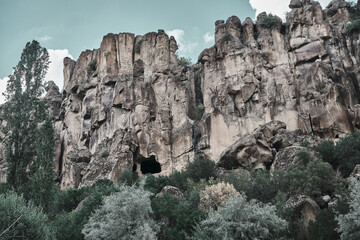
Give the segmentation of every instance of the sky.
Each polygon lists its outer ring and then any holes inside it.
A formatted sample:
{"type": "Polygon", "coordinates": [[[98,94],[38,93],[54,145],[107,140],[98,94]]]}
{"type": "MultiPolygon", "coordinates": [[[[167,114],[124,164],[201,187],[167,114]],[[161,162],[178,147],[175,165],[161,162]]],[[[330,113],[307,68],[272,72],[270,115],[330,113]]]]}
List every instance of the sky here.
{"type": "MultiPolygon", "coordinates": [[[[181,56],[191,58],[195,63],[199,54],[206,48],[211,47],[214,43],[215,20],[224,20],[233,15],[238,16],[242,22],[248,17],[254,19],[260,13],[264,11],[275,14],[283,18],[288,10],[289,0],[183,0],[179,1],[169,0],[0,0],[0,93],[5,90],[8,77],[20,59],[21,53],[27,42],[34,39],[39,41],[42,46],[48,49],[51,63],[45,81],[53,80],[61,89],[63,85],[63,58],[67,56],[76,60],[83,50],[99,48],[103,36],[109,33],[129,32],[141,35],[161,29],[174,36],[180,46],[177,53],[181,56]]],[[[322,7],[326,7],[330,0],[320,0],[322,7]]],[[[0,95],[0,104],[5,100],[0,95]]]]}

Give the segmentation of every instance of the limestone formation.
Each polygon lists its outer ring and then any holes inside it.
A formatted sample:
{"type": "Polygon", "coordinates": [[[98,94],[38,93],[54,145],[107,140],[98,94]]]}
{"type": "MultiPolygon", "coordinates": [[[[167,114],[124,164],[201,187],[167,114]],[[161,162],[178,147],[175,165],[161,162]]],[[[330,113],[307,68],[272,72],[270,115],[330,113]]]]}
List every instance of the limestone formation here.
{"type": "MultiPolygon", "coordinates": [[[[64,86],[61,95],[52,87],[48,94],[55,120],[56,136],[56,168],[62,188],[87,186],[102,178],[107,178],[116,182],[124,169],[131,169],[137,177],[147,173],[168,175],[183,168],[198,153],[204,154],[226,169],[235,167],[258,168],[270,167],[279,151],[299,142],[296,137],[312,133],[315,138],[340,138],[360,126],[359,93],[360,60],[359,35],[348,35],[344,34],[349,18],[348,4],[342,0],[333,0],[326,9],[322,9],[318,2],[306,0],[292,0],[290,4],[291,9],[284,24],[278,18],[271,27],[261,26],[248,17],[243,23],[234,15],[226,21],[220,20],[215,23],[215,45],[201,53],[196,64],[188,67],[181,67],[176,56],[177,42],[162,30],[139,36],[129,33],[109,34],[104,37],[99,49],[83,51],[77,61],[64,58],[64,86]],[[274,132],[265,124],[270,122],[277,123],[282,122],[281,127],[274,132]]],[[[4,178],[4,161],[0,160],[0,179],[4,178]]],[[[268,16],[264,12],[258,16],[258,20],[266,20],[268,16]]]]}

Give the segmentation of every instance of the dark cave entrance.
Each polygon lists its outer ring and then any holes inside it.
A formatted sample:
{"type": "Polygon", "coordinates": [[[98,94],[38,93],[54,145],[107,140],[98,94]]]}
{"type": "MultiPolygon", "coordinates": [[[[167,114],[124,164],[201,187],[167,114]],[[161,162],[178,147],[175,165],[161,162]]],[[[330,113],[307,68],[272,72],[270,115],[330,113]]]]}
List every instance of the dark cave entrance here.
{"type": "Polygon", "coordinates": [[[160,163],[156,161],[155,156],[151,156],[148,158],[144,158],[141,162],[141,164],[140,169],[142,174],[143,174],[152,173],[150,174],[160,173],[161,171],[161,167],[160,163]]]}

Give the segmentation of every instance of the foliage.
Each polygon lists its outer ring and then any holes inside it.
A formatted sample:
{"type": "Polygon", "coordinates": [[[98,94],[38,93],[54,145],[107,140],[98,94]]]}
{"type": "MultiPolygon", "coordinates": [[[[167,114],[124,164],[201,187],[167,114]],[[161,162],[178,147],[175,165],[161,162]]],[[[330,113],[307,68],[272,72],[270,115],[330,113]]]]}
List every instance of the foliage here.
{"type": "Polygon", "coordinates": [[[219,183],[214,185],[206,186],[204,190],[200,192],[200,207],[204,212],[208,212],[211,208],[215,210],[217,210],[219,206],[221,206],[230,198],[235,196],[239,194],[234,187],[234,186],[228,183],[221,182],[219,183]]]}
{"type": "Polygon", "coordinates": [[[187,177],[192,179],[196,182],[200,181],[200,179],[204,179],[208,180],[210,177],[214,177],[215,162],[205,157],[201,156],[197,155],[199,156],[195,156],[195,159],[187,165],[185,169],[186,175],[187,177]]]}
{"type": "Polygon", "coordinates": [[[83,200],[88,196],[90,195],[90,188],[88,187],[82,187],[84,188],[75,189],[71,188],[64,190],[58,190],[54,198],[54,202],[52,208],[52,214],[54,215],[65,212],[70,212],[76,208],[82,200],[83,200]]]}
{"type": "Polygon", "coordinates": [[[103,158],[105,158],[109,156],[110,154],[108,150],[105,150],[101,152],[100,156],[103,158]]]}
{"type": "Polygon", "coordinates": [[[346,203],[341,201],[333,208],[329,208],[321,209],[317,215],[315,221],[310,221],[309,224],[308,229],[309,239],[312,240],[335,240],[340,239],[340,234],[335,230],[338,226],[336,219],[335,219],[338,212],[343,213],[347,213],[348,211],[348,207],[346,203]]]}
{"type": "Polygon", "coordinates": [[[303,140],[305,141],[300,142],[300,146],[305,148],[309,147],[310,142],[307,140],[303,140]]]}
{"type": "Polygon", "coordinates": [[[97,68],[97,61],[98,60],[95,59],[91,60],[88,64],[87,69],[87,73],[89,77],[93,72],[95,72],[97,68]]]}
{"type": "Polygon", "coordinates": [[[273,200],[277,193],[277,185],[271,177],[269,171],[265,170],[256,170],[249,173],[244,170],[236,172],[232,172],[224,177],[224,181],[225,181],[233,185],[238,192],[243,193],[250,199],[256,199],[261,201],[265,203],[270,202],[273,200]]]}
{"type": "Polygon", "coordinates": [[[314,198],[318,197],[322,195],[332,195],[336,190],[338,191],[341,187],[341,182],[336,178],[336,174],[332,168],[329,164],[317,159],[311,159],[309,163],[305,166],[299,165],[290,169],[286,172],[277,172],[276,176],[276,180],[278,184],[279,189],[289,195],[304,194],[314,198]]]}
{"type": "Polygon", "coordinates": [[[247,202],[245,198],[241,196],[237,196],[228,200],[224,206],[219,208],[217,211],[210,211],[208,218],[196,225],[193,238],[191,239],[222,239],[280,239],[286,230],[287,226],[287,222],[276,215],[276,211],[275,207],[269,204],[264,204],[258,201],[254,200],[247,202]]]}
{"type": "Polygon", "coordinates": [[[203,219],[205,215],[202,211],[198,209],[199,199],[199,193],[196,191],[192,191],[188,193],[187,199],[180,200],[167,194],[162,195],[164,196],[154,198],[151,203],[152,208],[154,212],[154,217],[156,221],[162,222],[162,226],[160,234],[158,235],[158,239],[170,239],[168,240],[184,239],[192,233],[193,225],[203,219]]]}
{"type": "Polygon", "coordinates": [[[180,57],[179,60],[179,65],[182,67],[190,66],[192,63],[191,58],[180,57]]]}
{"type": "Polygon", "coordinates": [[[133,172],[129,170],[124,170],[121,174],[119,179],[119,183],[123,183],[123,184],[131,186],[134,183],[133,178],[133,172]]]}
{"type": "Polygon", "coordinates": [[[111,195],[104,198],[103,203],[100,208],[95,211],[91,216],[88,223],[84,227],[82,232],[85,236],[85,239],[156,239],[156,234],[158,231],[158,225],[149,217],[152,212],[150,202],[150,197],[151,193],[146,191],[141,188],[137,188],[133,186],[120,185],[119,190],[111,195]]]}
{"type": "Polygon", "coordinates": [[[82,208],[76,211],[74,211],[68,214],[58,214],[58,215],[53,223],[53,225],[56,230],[56,239],[61,240],[68,240],[66,239],[79,240],[84,239],[84,236],[81,232],[84,226],[88,221],[90,216],[94,210],[98,209],[102,202],[103,197],[108,195],[119,190],[110,180],[105,179],[101,179],[88,189],[85,189],[83,193],[81,194],[81,198],[85,197],[82,208]]]}
{"type": "Polygon", "coordinates": [[[357,180],[353,179],[352,182],[351,186],[350,201],[350,209],[349,213],[340,215],[336,218],[338,222],[339,226],[338,231],[341,235],[341,239],[360,239],[360,220],[359,222],[360,214],[360,182],[357,180]]]}
{"type": "Polygon", "coordinates": [[[271,28],[275,25],[277,21],[277,17],[271,14],[269,14],[264,17],[258,20],[257,23],[260,26],[264,28],[271,28]]]}
{"type": "Polygon", "coordinates": [[[37,239],[41,240],[42,239],[46,240],[55,238],[52,228],[49,226],[47,217],[42,211],[39,207],[34,206],[31,202],[27,203],[23,197],[12,192],[0,195],[0,239],[37,239]],[[5,231],[9,227],[11,228],[7,231],[5,231]],[[17,218],[19,220],[16,222],[17,218]]]}
{"type": "Polygon", "coordinates": [[[333,167],[335,170],[338,166],[338,160],[336,159],[335,152],[336,152],[334,142],[330,140],[325,140],[315,147],[315,150],[320,153],[321,156],[323,161],[330,163],[333,167]]]}
{"type": "Polygon", "coordinates": [[[7,182],[14,191],[24,194],[25,199],[33,199],[37,205],[41,205],[47,210],[53,195],[51,192],[54,187],[53,158],[53,129],[51,119],[48,112],[48,107],[45,100],[40,98],[44,90],[44,86],[43,81],[49,65],[49,55],[46,49],[41,47],[37,41],[32,41],[27,43],[21,55],[21,59],[16,67],[8,82],[5,95],[7,101],[3,107],[3,119],[8,123],[1,129],[5,136],[3,142],[5,145],[5,157],[8,165],[7,178],[7,182]]]}
{"type": "Polygon", "coordinates": [[[201,104],[201,103],[197,105],[195,111],[196,111],[197,119],[201,119],[201,118],[204,113],[205,108],[203,104],[201,104]]]}
{"type": "Polygon", "coordinates": [[[348,9],[350,14],[351,22],[350,24],[346,26],[346,28],[345,33],[349,35],[351,34],[358,33],[360,32],[360,7],[358,3],[351,2],[351,7],[348,9]]]}
{"type": "Polygon", "coordinates": [[[325,141],[315,148],[321,154],[323,161],[329,162],[333,167],[335,169],[339,169],[344,177],[348,177],[352,172],[355,166],[360,163],[360,131],[357,131],[343,138],[334,146],[329,141],[325,141]]]}

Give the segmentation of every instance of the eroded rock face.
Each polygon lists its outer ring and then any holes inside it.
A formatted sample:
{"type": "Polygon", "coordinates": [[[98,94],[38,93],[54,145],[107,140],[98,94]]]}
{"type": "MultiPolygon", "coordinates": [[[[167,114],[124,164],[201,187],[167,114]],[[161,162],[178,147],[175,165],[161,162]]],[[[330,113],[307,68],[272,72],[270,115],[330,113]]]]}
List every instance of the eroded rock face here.
{"type": "MultiPolygon", "coordinates": [[[[107,178],[116,182],[124,169],[132,169],[138,177],[146,173],[167,175],[184,167],[200,151],[226,169],[242,166],[250,169],[268,167],[273,163],[276,153],[298,142],[297,137],[311,133],[316,137],[329,138],[341,137],[360,126],[359,83],[359,35],[346,36],[344,30],[349,20],[348,4],[342,0],[332,1],[324,11],[316,1],[292,0],[290,4],[291,10],[284,24],[279,18],[271,28],[261,27],[248,18],[242,23],[235,15],[226,21],[218,20],[215,25],[215,45],[201,53],[196,64],[189,67],[180,67],[176,55],[177,45],[174,38],[168,36],[161,30],[140,36],[128,33],[109,34],[104,37],[99,49],[84,51],[76,62],[68,58],[64,58],[64,89],[61,97],[53,97],[55,107],[61,99],[61,107],[52,109],[56,122],[56,169],[59,173],[62,188],[90,185],[100,178],[107,178]],[[270,125],[275,123],[275,131],[270,125]]],[[[263,12],[258,18],[264,20],[267,16],[263,12]]],[[[0,159],[0,167],[4,165],[0,159]]]]}

